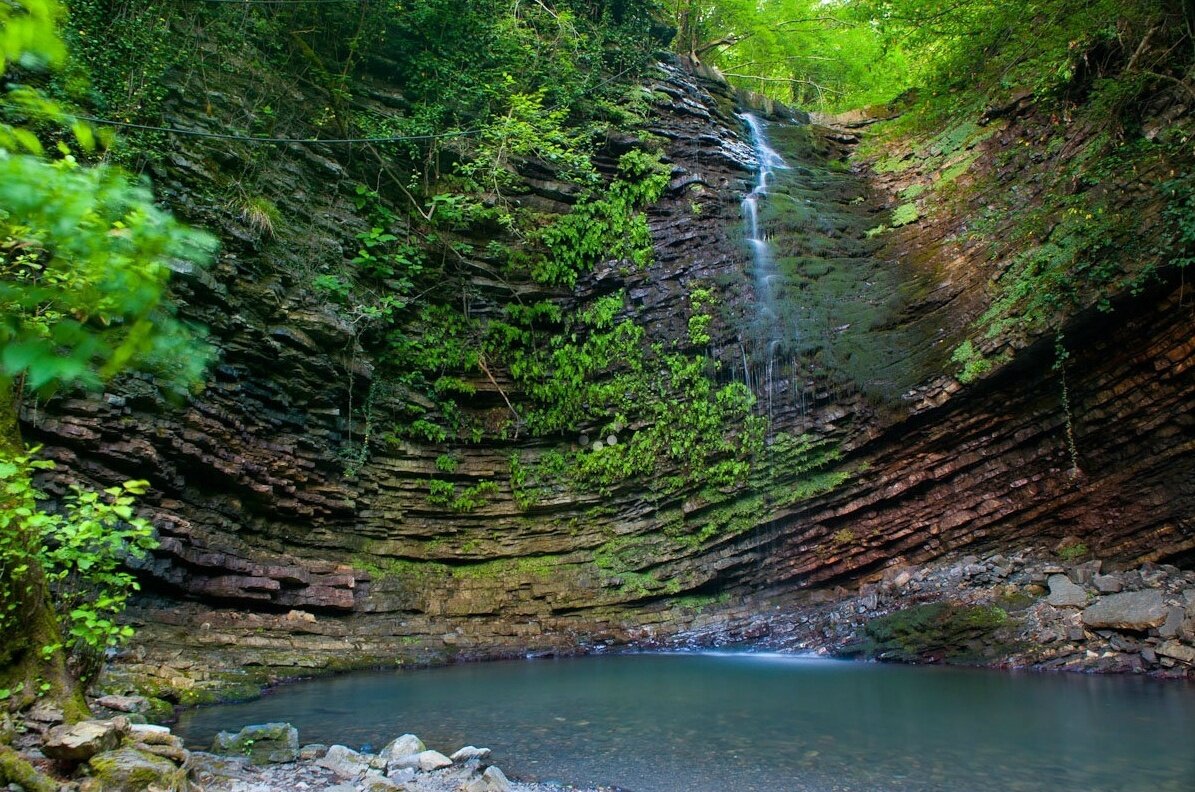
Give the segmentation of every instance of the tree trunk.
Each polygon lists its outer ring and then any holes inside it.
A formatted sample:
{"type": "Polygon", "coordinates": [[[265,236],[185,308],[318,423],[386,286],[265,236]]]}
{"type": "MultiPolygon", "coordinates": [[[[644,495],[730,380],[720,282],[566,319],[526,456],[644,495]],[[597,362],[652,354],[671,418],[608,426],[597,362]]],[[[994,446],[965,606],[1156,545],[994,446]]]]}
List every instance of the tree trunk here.
{"type": "MultiPolygon", "coordinates": [[[[15,609],[0,619],[0,688],[12,691],[8,703],[18,711],[40,698],[48,700],[61,708],[69,723],[90,715],[81,687],[68,670],[62,636],[44,571],[33,551],[36,545],[36,537],[19,535],[13,546],[30,548],[22,561],[28,564],[28,570],[16,581],[8,580],[0,591],[12,599],[15,609]]],[[[0,459],[16,457],[26,452],[19,431],[18,396],[11,381],[0,376],[0,459]]],[[[7,530],[23,531],[19,523],[7,530]]],[[[7,506],[0,500],[0,508],[7,506]]]]}

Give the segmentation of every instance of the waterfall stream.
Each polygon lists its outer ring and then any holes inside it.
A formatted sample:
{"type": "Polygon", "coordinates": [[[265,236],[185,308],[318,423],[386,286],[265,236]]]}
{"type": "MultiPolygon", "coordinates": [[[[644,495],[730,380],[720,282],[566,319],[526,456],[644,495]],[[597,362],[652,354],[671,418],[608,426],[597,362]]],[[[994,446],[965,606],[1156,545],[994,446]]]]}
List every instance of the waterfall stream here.
{"type": "MultiPolygon", "coordinates": [[[[751,113],[743,113],[742,117],[749,129],[751,142],[758,164],[756,185],[742,200],[746,239],[751,250],[760,323],[768,328],[763,336],[766,346],[765,388],[768,398],[768,412],[770,416],[773,373],[776,350],[783,342],[773,285],[777,272],[770,244],[763,232],[760,221],[760,201],[768,192],[769,182],[777,169],[789,169],[788,163],[769,145],[761,121],[751,113]]],[[[745,372],[750,386],[749,371],[745,365],[745,372]]]]}

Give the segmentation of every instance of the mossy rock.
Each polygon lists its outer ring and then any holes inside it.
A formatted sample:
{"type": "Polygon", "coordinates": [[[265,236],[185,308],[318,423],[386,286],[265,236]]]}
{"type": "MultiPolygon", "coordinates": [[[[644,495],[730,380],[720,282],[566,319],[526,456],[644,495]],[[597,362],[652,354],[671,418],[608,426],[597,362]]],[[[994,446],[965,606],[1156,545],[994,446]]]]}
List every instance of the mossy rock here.
{"type": "Polygon", "coordinates": [[[298,758],[299,749],[298,730],[288,723],[275,722],[271,723],[246,726],[238,732],[219,732],[213,740],[212,753],[244,755],[249,757],[252,763],[259,765],[292,762],[298,758]]]}
{"type": "Polygon", "coordinates": [[[0,787],[7,788],[11,783],[29,792],[56,792],[58,785],[51,779],[41,773],[15,751],[7,746],[0,745],[0,787]]]}
{"type": "Polygon", "coordinates": [[[1003,609],[993,606],[967,606],[949,603],[934,603],[912,607],[870,620],[864,628],[865,640],[847,649],[846,653],[881,660],[916,663],[931,662],[965,663],[1002,650],[1002,645],[996,638],[997,631],[1009,622],[1009,616],[1003,609]]]}
{"type": "Polygon", "coordinates": [[[103,792],[139,792],[146,790],[152,785],[164,789],[174,789],[182,787],[186,772],[168,760],[154,754],[131,748],[124,748],[102,753],[92,757],[88,764],[91,776],[97,780],[103,792]]]}

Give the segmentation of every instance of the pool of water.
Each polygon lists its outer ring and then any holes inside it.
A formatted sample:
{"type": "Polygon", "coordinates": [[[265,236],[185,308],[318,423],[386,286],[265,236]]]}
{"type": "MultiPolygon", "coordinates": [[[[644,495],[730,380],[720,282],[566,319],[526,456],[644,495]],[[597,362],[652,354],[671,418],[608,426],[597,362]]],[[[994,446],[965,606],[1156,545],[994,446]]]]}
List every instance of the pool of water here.
{"type": "Polygon", "coordinates": [[[284,686],[257,701],[185,711],[176,729],[194,746],[206,745],[216,731],[269,721],[288,721],[299,728],[301,741],[380,747],[395,736],[410,731],[446,754],[467,743],[493,748],[493,761],[513,776],[547,781],[614,785],[635,792],[722,792],[830,790],[968,791],[1059,790],[1195,790],[1195,685],[1138,678],[1004,673],[961,669],[892,666],[753,654],[646,654],[470,664],[428,670],[360,673],[284,686]]]}

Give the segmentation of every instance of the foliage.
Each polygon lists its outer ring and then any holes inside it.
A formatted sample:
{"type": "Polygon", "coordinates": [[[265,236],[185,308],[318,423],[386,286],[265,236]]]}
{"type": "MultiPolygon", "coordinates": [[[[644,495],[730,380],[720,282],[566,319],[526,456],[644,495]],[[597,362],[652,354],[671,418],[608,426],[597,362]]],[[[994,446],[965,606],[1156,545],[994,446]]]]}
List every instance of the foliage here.
{"type": "MultiPolygon", "coordinates": [[[[32,565],[39,565],[49,582],[73,666],[84,680],[95,674],[105,652],[133,635],[132,627],[116,622],[130,594],[139,588],[133,574],[121,565],[129,560],[144,558],[148,551],[158,546],[149,523],[133,515],[134,496],[144,493],[149,483],[135,480],[97,492],[72,485],[72,494],[64,499],[62,513],[45,512],[37,503],[45,497],[32,486],[32,472],[53,467],[53,463],[36,460],[30,455],[21,455],[0,461],[4,508],[0,510],[0,568],[4,573],[0,587],[0,601],[6,603],[0,615],[0,632],[17,627],[5,622],[16,614],[21,587],[32,565]]],[[[42,647],[41,651],[53,651],[56,647],[42,647]]]]}
{"type": "Polygon", "coordinates": [[[454,483],[438,479],[431,479],[429,483],[428,503],[433,505],[444,506],[455,512],[471,512],[484,505],[490,497],[499,491],[498,485],[492,481],[481,481],[458,492],[454,483]]]}
{"type": "Polygon", "coordinates": [[[860,24],[852,3],[811,0],[670,0],[667,4],[678,29],[676,50],[708,61],[725,72],[736,85],[801,106],[825,108],[847,107],[887,100],[902,89],[911,64],[902,47],[892,45],[874,25],[860,24]]]}
{"type": "Polygon", "coordinates": [[[164,294],[171,270],[203,265],[215,245],[211,237],[185,227],[153,204],[151,192],[113,167],[82,167],[68,153],[56,161],[0,150],[0,364],[0,379],[23,380],[30,389],[79,384],[92,386],[128,367],[152,368],[176,384],[196,381],[208,358],[195,343],[198,331],[175,319],[164,294]]]}
{"type": "Polygon", "coordinates": [[[574,286],[578,275],[589,270],[597,263],[608,260],[627,260],[642,269],[649,264],[652,253],[650,234],[644,217],[637,210],[658,200],[667,184],[669,171],[661,165],[658,158],[638,150],[631,150],[619,159],[619,177],[598,197],[590,196],[579,202],[571,211],[539,233],[539,239],[548,252],[532,270],[532,277],[541,284],[574,286]]]}

